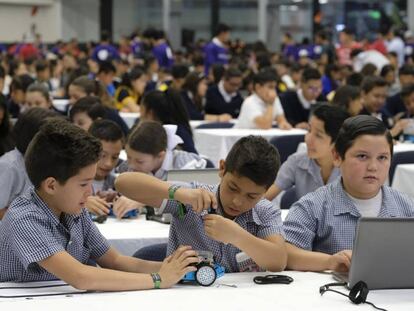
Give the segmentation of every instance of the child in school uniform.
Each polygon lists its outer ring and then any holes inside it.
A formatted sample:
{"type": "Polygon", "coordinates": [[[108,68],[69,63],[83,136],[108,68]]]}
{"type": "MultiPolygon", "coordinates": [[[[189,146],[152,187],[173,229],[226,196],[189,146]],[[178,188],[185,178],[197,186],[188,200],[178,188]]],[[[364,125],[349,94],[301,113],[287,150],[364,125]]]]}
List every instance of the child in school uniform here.
{"type": "Polygon", "coordinates": [[[335,180],[340,174],[340,169],[334,166],[334,160],[332,150],[341,125],[349,115],[341,108],[325,104],[320,104],[314,111],[309,121],[309,131],[305,136],[305,140],[307,147],[307,151],[294,153],[282,164],[277,176],[275,182],[265,195],[267,199],[272,200],[283,190],[287,190],[295,185],[296,198],[298,199],[310,192],[314,191],[320,187],[325,185],[335,180]]]}
{"type": "Polygon", "coordinates": [[[128,159],[127,163],[128,169],[123,164],[119,171],[123,172],[127,170],[151,174],[160,179],[166,180],[168,170],[177,169],[201,169],[206,168],[207,161],[196,154],[176,149],[177,145],[182,143],[182,139],[176,134],[177,125],[166,125],[162,126],[160,123],[153,121],[140,122],[132,131],[128,137],[126,147],[126,151],[128,159]]]}
{"type": "Polygon", "coordinates": [[[242,257],[250,258],[249,266],[253,264],[260,268],[278,272],[285,268],[287,258],[284,241],[280,210],[263,198],[266,191],[274,181],[279,167],[279,156],[277,150],[264,139],[260,137],[249,136],[241,138],[233,147],[225,160],[220,161],[220,171],[221,183],[217,185],[205,185],[195,182],[188,185],[191,189],[181,187],[176,184],[172,185],[148,175],[140,173],[124,173],[118,177],[115,184],[118,191],[130,198],[155,207],[160,207],[164,211],[173,215],[167,252],[169,255],[182,244],[191,245],[194,249],[211,251],[214,255],[215,261],[225,267],[227,272],[234,272],[243,271],[248,260],[239,261],[235,258],[240,254],[244,253],[242,257]],[[206,210],[215,209],[215,214],[208,214],[206,210]],[[197,197],[194,193],[201,194],[197,197]]]}
{"type": "Polygon", "coordinates": [[[3,155],[0,159],[0,220],[2,219],[8,207],[13,200],[28,189],[32,185],[27,175],[24,163],[24,156],[27,148],[30,142],[39,129],[44,120],[50,117],[56,117],[57,115],[50,110],[39,108],[34,108],[21,114],[13,129],[13,135],[15,138],[16,146],[17,147],[3,155]]]}
{"type": "Polygon", "coordinates": [[[86,207],[90,212],[96,215],[105,215],[109,214],[110,203],[114,203],[112,205],[114,215],[121,219],[125,215],[126,211],[136,209],[141,206],[138,202],[133,201],[123,196],[118,196],[114,189],[115,175],[113,171],[119,160],[119,156],[124,144],[124,136],[121,128],[114,122],[110,120],[95,120],[89,128],[89,133],[93,136],[99,139],[102,145],[102,154],[98,161],[96,174],[92,184],[92,195],[87,198],[86,207]]]}
{"type": "Polygon", "coordinates": [[[331,183],[303,197],[292,206],[284,223],[288,253],[288,268],[295,270],[316,271],[328,270],[341,271],[347,271],[350,266],[353,244],[357,222],[360,217],[414,217],[414,202],[407,196],[383,185],[388,175],[393,152],[393,145],[392,136],[381,120],[371,116],[360,115],[347,119],[344,123],[338,135],[335,145],[334,155],[335,163],[340,168],[342,177],[331,183]]]}
{"type": "Polygon", "coordinates": [[[283,129],[291,129],[292,127],[286,119],[284,113],[282,106],[276,92],[277,82],[277,78],[276,73],[269,69],[265,69],[255,75],[253,79],[253,86],[254,90],[253,94],[246,98],[242,104],[240,114],[234,128],[249,129],[268,129],[272,128],[273,121],[277,121],[278,128],[283,129]]]}
{"type": "Polygon", "coordinates": [[[16,282],[45,281],[59,279],[78,289],[107,291],[122,290],[132,290],[170,287],[181,279],[187,272],[196,270],[188,264],[198,262],[195,252],[188,247],[182,247],[162,263],[145,261],[122,255],[112,248],[96,227],[84,206],[87,198],[91,193],[91,185],[96,173],[96,165],[101,152],[101,145],[98,139],[66,121],[58,119],[48,121],[34,138],[28,148],[25,158],[27,173],[34,187],[29,192],[13,201],[0,228],[0,282],[16,282]],[[86,265],[90,260],[95,261],[100,267],[86,265]]]}

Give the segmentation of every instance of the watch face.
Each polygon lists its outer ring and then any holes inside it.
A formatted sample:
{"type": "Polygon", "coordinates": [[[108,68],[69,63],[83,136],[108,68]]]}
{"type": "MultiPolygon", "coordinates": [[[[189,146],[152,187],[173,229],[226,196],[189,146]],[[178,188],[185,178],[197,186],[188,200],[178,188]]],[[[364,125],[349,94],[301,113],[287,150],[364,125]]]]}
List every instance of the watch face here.
{"type": "Polygon", "coordinates": [[[196,280],[200,285],[205,286],[209,286],[214,283],[214,282],[216,278],[216,273],[213,267],[212,267],[208,265],[204,265],[206,266],[202,266],[197,270],[196,275],[196,280]]]}

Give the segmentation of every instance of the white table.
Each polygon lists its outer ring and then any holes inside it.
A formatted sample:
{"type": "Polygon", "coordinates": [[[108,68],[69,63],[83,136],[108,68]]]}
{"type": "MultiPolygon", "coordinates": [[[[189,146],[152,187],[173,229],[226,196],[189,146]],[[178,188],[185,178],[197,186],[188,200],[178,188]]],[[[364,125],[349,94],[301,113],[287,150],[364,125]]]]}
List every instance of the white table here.
{"type": "MultiPolygon", "coordinates": [[[[265,273],[238,273],[226,274],[210,287],[205,287],[179,284],[167,290],[155,290],[124,292],[100,293],[87,293],[68,297],[62,296],[37,298],[29,300],[21,299],[0,299],[0,310],[21,310],[40,311],[57,310],[61,311],[86,310],[91,311],[114,310],[214,310],[284,310],[357,311],[370,311],[374,310],[369,304],[353,305],[347,298],[334,293],[326,292],[322,297],[319,293],[319,287],[323,285],[334,281],[331,275],[318,273],[289,271],[282,273],[293,277],[294,282],[289,285],[276,284],[266,285],[257,285],[253,283],[253,277],[259,275],[265,275],[265,273]],[[235,288],[227,285],[235,285],[235,288]]],[[[386,309],[396,311],[413,309],[414,290],[382,290],[378,291],[371,291],[368,296],[368,301],[386,309]]],[[[335,287],[338,291],[347,292],[342,287],[335,287]]]]}
{"type": "Polygon", "coordinates": [[[414,198],[414,164],[400,164],[396,166],[396,168],[393,179],[392,188],[405,193],[409,195],[414,198]]]}
{"type": "Polygon", "coordinates": [[[122,254],[132,256],[138,249],[152,244],[163,243],[168,243],[169,225],[163,224],[158,222],[145,220],[145,215],[140,215],[135,219],[125,219],[119,220],[113,217],[109,217],[105,223],[101,224],[97,224],[97,226],[100,231],[114,248],[121,252],[122,254]]]}
{"type": "Polygon", "coordinates": [[[194,138],[197,151],[201,154],[208,157],[217,167],[220,159],[225,159],[232,146],[241,138],[249,135],[262,136],[269,141],[272,137],[290,135],[302,135],[306,134],[306,130],[296,129],[289,130],[273,129],[266,130],[250,129],[196,129],[194,132],[194,138]]]}
{"type": "Polygon", "coordinates": [[[128,128],[132,128],[132,127],[135,123],[138,118],[140,117],[140,113],[128,112],[119,112],[119,114],[126,124],[127,124],[128,128]]]}

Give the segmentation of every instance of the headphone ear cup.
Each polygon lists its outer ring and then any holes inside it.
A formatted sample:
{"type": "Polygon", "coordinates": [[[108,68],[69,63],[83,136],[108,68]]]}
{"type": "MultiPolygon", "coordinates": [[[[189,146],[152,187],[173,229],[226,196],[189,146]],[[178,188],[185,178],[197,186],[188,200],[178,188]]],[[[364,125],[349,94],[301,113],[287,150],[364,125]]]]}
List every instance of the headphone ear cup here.
{"type": "Polygon", "coordinates": [[[359,281],[354,285],[350,291],[349,296],[349,298],[353,303],[358,304],[365,302],[367,298],[369,291],[368,287],[366,283],[362,281],[359,281]]]}

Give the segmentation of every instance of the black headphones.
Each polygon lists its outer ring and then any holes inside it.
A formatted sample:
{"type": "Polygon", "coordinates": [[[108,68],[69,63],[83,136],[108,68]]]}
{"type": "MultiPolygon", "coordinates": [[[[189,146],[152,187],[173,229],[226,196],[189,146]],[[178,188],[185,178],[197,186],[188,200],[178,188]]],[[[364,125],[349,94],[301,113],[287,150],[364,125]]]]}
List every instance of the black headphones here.
{"type": "Polygon", "coordinates": [[[379,308],[374,305],[373,303],[369,302],[366,300],[369,292],[368,286],[365,282],[361,281],[359,281],[353,286],[348,294],[343,293],[339,291],[332,289],[329,287],[338,286],[345,286],[348,284],[346,283],[331,283],[324,285],[319,288],[319,293],[322,295],[326,292],[328,291],[336,293],[344,296],[349,298],[352,303],[357,304],[366,303],[372,305],[375,309],[380,310],[386,311],[386,309],[379,308]]]}

